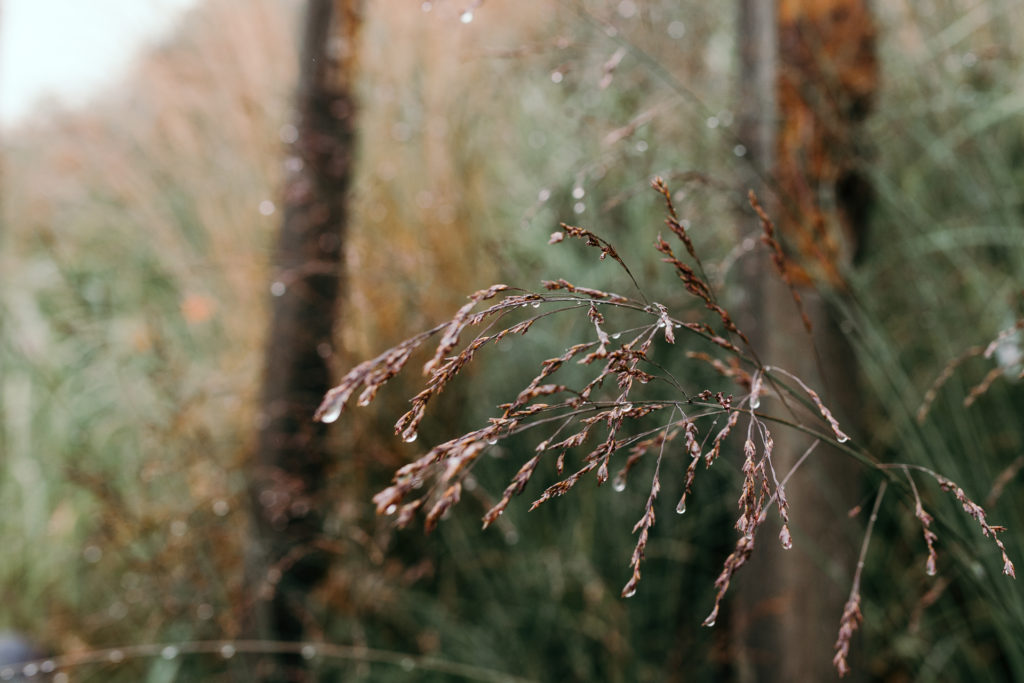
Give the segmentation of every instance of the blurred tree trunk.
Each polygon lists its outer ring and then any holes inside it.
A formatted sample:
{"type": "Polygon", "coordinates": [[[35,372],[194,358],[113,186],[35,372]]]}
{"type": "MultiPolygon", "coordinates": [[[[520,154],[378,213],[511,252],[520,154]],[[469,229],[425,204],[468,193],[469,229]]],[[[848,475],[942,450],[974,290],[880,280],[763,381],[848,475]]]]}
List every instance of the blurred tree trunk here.
{"type": "MultiPolygon", "coordinates": [[[[791,270],[812,323],[815,353],[788,290],[766,258],[752,259],[745,276],[757,298],[745,301],[752,336],[764,362],[786,368],[820,390],[826,403],[855,434],[856,370],[851,353],[821,293],[843,291],[842,271],[850,265],[866,225],[871,193],[858,172],[859,126],[869,112],[878,79],[873,22],[866,0],[741,0],[742,89],[741,132],[758,174],[751,183],[777,222],[777,231],[792,261],[791,270]]],[[[763,529],[740,589],[732,624],[737,649],[737,677],[743,681],[813,681],[834,679],[833,648],[858,549],[856,536],[846,533],[845,512],[856,504],[859,495],[857,467],[825,446],[820,448],[787,487],[795,549],[784,551],[769,526],[763,529]]],[[[774,461],[782,476],[811,443],[793,430],[774,429],[774,461]]],[[[772,411],[786,410],[775,400],[772,411]]],[[[799,419],[814,422],[815,416],[801,415],[799,419]]]]}
{"type": "MultiPolygon", "coordinates": [[[[356,106],[354,88],[361,14],[361,0],[309,0],[306,10],[294,130],[285,129],[284,139],[294,138],[282,200],[282,222],[275,254],[272,317],[266,348],[258,443],[251,474],[255,534],[249,571],[249,588],[255,601],[250,627],[256,637],[290,641],[316,637],[308,628],[313,619],[307,607],[309,595],[325,577],[330,559],[318,545],[323,520],[324,490],[329,460],[325,427],[310,418],[330,383],[329,359],[342,296],[342,270],[350,186],[354,167],[356,106]]],[[[276,661],[272,671],[263,672],[264,680],[304,680],[301,657],[276,661]]]]}

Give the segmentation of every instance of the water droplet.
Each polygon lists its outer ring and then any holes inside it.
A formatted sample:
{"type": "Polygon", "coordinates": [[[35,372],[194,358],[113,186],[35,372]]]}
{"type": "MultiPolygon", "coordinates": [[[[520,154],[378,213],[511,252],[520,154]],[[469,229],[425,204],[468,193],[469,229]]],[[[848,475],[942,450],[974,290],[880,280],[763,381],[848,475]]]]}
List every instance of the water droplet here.
{"type": "Polygon", "coordinates": [[[469,10],[465,10],[460,16],[460,20],[463,24],[467,24],[472,22],[474,18],[473,12],[469,10]]]}
{"type": "Polygon", "coordinates": [[[271,294],[276,297],[282,296],[286,293],[287,289],[286,285],[282,282],[276,281],[272,283],[270,288],[271,294]]]}
{"type": "Polygon", "coordinates": [[[176,646],[168,645],[161,650],[161,657],[167,660],[171,660],[178,656],[179,650],[176,646]]]}
{"type": "Polygon", "coordinates": [[[634,596],[638,589],[634,586],[626,590],[622,594],[622,598],[630,598],[634,596]]]}
{"type": "Polygon", "coordinates": [[[225,659],[229,659],[235,655],[236,651],[234,646],[230,644],[225,644],[221,646],[219,651],[221,656],[225,659]]]}
{"type": "Polygon", "coordinates": [[[585,189],[581,186],[575,186],[572,191],[572,195],[574,199],[582,199],[585,195],[585,189]]]}
{"type": "Polygon", "coordinates": [[[339,418],[342,411],[342,404],[339,402],[327,409],[320,417],[320,422],[329,424],[335,422],[339,418]]]}
{"type": "Polygon", "coordinates": [[[541,305],[541,302],[533,302],[532,307],[535,309],[539,309],[541,305]]]}
{"type": "Polygon", "coordinates": [[[793,544],[792,545],[791,535],[787,525],[783,525],[782,529],[780,530],[779,537],[782,547],[787,550],[791,549],[793,544]]]}
{"type": "Polygon", "coordinates": [[[124,661],[124,653],[120,650],[112,650],[108,655],[108,660],[113,663],[118,663],[124,661]]]}
{"type": "Polygon", "coordinates": [[[611,339],[616,340],[620,338],[621,338],[622,334],[621,332],[618,332],[611,335],[611,339]]]}
{"type": "Polygon", "coordinates": [[[837,442],[840,443],[845,443],[849,441],[849,436],[844,433],[840,432],[837,436],[837,442]]]}
{"type": "Polygon", "coordinates": [[[409,672],[413,671],[415,668],[415,661],[410,658],[403,658],[399,661],[399,665],[404,671],[409,672]]]}
{"type": "Polygon", "coordinates": [[[365,394],[361,395],[357,402],[357,406],[363,407],[368,406],[371,402],[371,397],[365,394]]]}
{"type": "Polygon", "coordinates": [[[282,141],[287,144],[291,144],[297,141],[299,133],[297,127],[289,123],[285,123],[279,130],[279,136],[282,141]]]}
{"type": "Polygon", "coordinates": [[[302,647],[300,653],[303,658],[308,660],[313,658],[316,656],[317,652],[315,647],[307,644],[302,647]]]}
{"type": "Polygon", "coordinates": [[[750,407],[755,410],[759,408],[761,404],[759,396],[751,396],[750,401],[750,407]]]}
{"type": "Polygon", "coordinates": [[[551,191],[545,188],[539,191],[538,196],[538,201],[543,202],[547,202],[551,195],[551,191]]]}
{"type": "Polygon", "coordinates": [[[385,514],[389,515],[393,515],[396,511],[397,513],[398,506],[395,504],[389,504],[385,510],[385,514]]]}
{"type": "Polygon", "coordinates": [[[486,442],[489,445],[495,445],[499,442],[498,441],[497,439],[487,439],[486,442]]]}
{"type": "Polygon", "coordinates": [[[413,431],[403,433],[403,442],[410,443],[415,442],[418,437],[418,432],[413,431]]]}
{"type": "Polygon", "coordinates": [[[715,626],[716,622],[713,618],[704,622],[702,625],[706,627],[710,628],[715,626]]]}
{"type": "Polygon", "coordinates": [[[40,671],[43,673],[50,673],[54,671],[56,667],[55,661],[51,660],[46,660],[40,664],[40,671]]]}
{"type": "Polygon", "coordinates": [[[621,412],[627,412],[632,410],[634,406],[630,403],[624,403],[619,406],[620,413],[621,412]]]}
{"type": "Polygon", "coordinates": [[[929,556],[926,565],[926,574],[929,576],[935,576],[937,572],[934,556],[929,556]]]}
{"type": "Polygon", "coordinates": [[[612,487],[614,491],[619,492],[623,492],[626,488],[626,477],[620,474],[614,479],[612,487]]]}
{"type": "Polygon", "coordinates": [[[686,513],[687,509],[686,505],[685,494],[680,500],[677,505],[675,509],[676,513],[681,515],[686,513]]]}
{"type": "Polygon", "coordinates": [[[573,210],[575,214],[581,214],[585,211],[586,207],[583,202],[578,202],[573,205],[573,210]]]}
{"type": "Polygon", "coordinates": [[[34,663],[29,663],[24,666],[22,671],[23,675],[30,678],[35,676],[39,671],[39,667],[34,663]]]}
{"type": "Polygon", "coordinates": [[[264,216],[269,216],[273,214],[276,208],[274,202],[268,199],[265,199],[260,202],[258,209],[260,214],[264,216]]]}

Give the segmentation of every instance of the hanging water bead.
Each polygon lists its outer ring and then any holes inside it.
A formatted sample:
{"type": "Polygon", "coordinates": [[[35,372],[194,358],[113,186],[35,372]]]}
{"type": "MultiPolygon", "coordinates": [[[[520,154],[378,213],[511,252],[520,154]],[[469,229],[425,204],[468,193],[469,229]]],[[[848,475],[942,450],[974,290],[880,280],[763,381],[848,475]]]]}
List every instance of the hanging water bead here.
{"type": "Polygon", "coordinates": [[[320,422],[328,424],[335,422],[339,418],[342,411],[342,406],[340,402],[333,405],[320,416],[320,422]]]}
{"type": "Polygon", "coordinates": [[[614,491],[619,492],[623,492],[626,488],[626,478],[623,473],[619,473],[613,481],[612,487],[614,491]]]}
{"type": "Polygon", "coordinates": [[[792,541],[790,532],[788,526],[784,524],[781,529],[779,535],[780,541],[783,548],[784,549],[788,550],[792,548],[792,541]]]}

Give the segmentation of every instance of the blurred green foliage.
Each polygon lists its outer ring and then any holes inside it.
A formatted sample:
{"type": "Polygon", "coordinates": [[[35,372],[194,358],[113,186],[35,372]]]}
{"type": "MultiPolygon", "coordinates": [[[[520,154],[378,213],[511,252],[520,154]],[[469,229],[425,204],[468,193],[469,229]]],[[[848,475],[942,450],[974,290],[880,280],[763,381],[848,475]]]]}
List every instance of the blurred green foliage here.
{"type": "MultiPolygon", "coordinates": [[[[276,0],[208,0],[173,36],[142,59],[129,79],[80,110],[40,112],[3,136],[3,222],[0,228],[0,465],[2,628],[27,633],[54,655],[124,645],[234,638],[240,634],[247,520],[243,464],[251,443],[267,304],[275,193],[288,166],[290,88],[295,76],[295,4],[276,0]]],[[[757,224],[736,224],[743,197],[731,118],[737,92],[734,15],[720,5],[685,1],[528,4],[487,0],[463,26],[454,7],[435,1],[429,11],[370,2],[363,57],[361,168],[353,198],[356,217],[346,243],[349,289],[340,336],[339,370],[447,317],[475,290],[498,281],[530,287],[547,277],[632,294],[621,272],[576,245],[545,246],[558,221],[582,224],[616,244],[652,299],[682,306],[683,291],[649,246],[662,226],[664,204],[646,187],[652,175],[664,176],[707,264],[734,263],[757,224]]],[[[373,515],[369,497],[415,451],[389,434],[417,380],[412,374],[384,391],[376,407],[339,424],[332,501],[324,541],[338,553],[329,582],[310,599],[310,620],[328,641],[434,658],[537,680],[716,680],[726,669],[726,632],[698,627],[711,604],[712,584],[731,545],[738,465],[702,474],[687,516],[672,514],[684,464],[666,461],[657,518],[638,595],[620,599],[651,472],[638,468],[623,494],[581,483],[571,497],[525,512],[547,478],[535,480],[493,529],[480,533],[477,520],[536,444],[513,439],[475,471],[477,486],[433,536],[393,531],[373,515]]],[[[972,359],[952,374],[923,425],[914,420],[923,396],[947,362],[972,345],[984,345],[1021,316],[1024,232],[1021,20],[1010,2],[879,6],[884,85],[868,134],[878,204],[863,257],[851,274],[852,295],[838,301],[863,374],[864,440],[879,459],[924,464],[957,481],[1001,525],[1012,557],[1021,559],[1024,513],[1017,500],[1022,439],[1019,337],[1010,338],[995,359],[972,359]],[[997,361],[1008,371],[970,408],[962,400],[997,361]]],[[[924,482],[924,503],[939,519],[939,576],[926,577],[920,528],[910,509],[887,506],[869,552],[856,666],[883,680],[1012,680],[1024,678],[1024,601],[1017,585],[999,574],[998,554],[950,496],[924,482]]],[[[439,402],[420,442],[436,442],[481,425],[496,405],[583,330],[579,321],[555,319],[488,354],[439,402]]],[[[245,680],[257,655],[142,657],[67,669],[72,680],[245,680]]],[[[324,680],[453,680],[455,675],[350,657],[319,659],[324,680]]],[[[738,300],[734,272],[715,268],[711,278],[738,300]]],[[[686,380],[697,391],[716,380],[699,372],[686,380]]]]}

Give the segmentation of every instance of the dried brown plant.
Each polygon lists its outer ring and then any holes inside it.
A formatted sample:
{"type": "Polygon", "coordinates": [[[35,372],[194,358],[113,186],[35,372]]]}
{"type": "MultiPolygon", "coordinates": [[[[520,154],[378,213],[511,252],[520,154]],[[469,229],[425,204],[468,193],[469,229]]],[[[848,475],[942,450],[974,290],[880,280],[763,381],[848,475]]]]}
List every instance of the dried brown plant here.
{"type": "MultiPolygon", "coordinates": [[[[452,318],[353,368],[325,397],[314,418],[334,422],[358,389],[358,405],[366,405],[430,338],[440,337],[423,370],[427,385],[411,399],[411,409],[398,419],[394,430],[407,442],[415,441],[428,404],[484,349],[509,336],[527,334],[536,324],[555,314],[577,314],[586,318],[591,335],[541,363],[535,375],[482,426],[433,446],[396,472],[391,485],[373,497],[379,514],[393,517],[396,525],[407,526],[422,512],[425,531],[430,532],[461,499],[465,481],[484,453],[500,442],[528,433],[543,434],[499,497],[482,516],[484,529],[495,523],[538,473],[553,468],[558,477],[533,500],[530,510],[567,493],[590,475],[599,487],[612,479],[612,488],[622,491],[637,466],[654,452],[653,475],[643,512],[633,529],[638,536],[629,564],[632,573],[621,591],[623,598],[635,595],[656,518],[655,505],[663,486],[662,463],[675,459],[685,465],[676,512],[684,514],[701,464],[707,469],[723,458],[735,457],[744,478],[737,498],[739,536],[716,581],[713,608],[702,624],[714,626],[733,577],[752,555],[758,533],[774,507],[778,513],[782,548],[793,547],[785,483],[821,443],[828,442],[882,477],[849,596],[841,618],[834,663],[839,675],[846,675],[852,636],[861,621],[860,579],[872,530],[887,483],[901,481],[892,470],[903,469],[928,549],[926,574],[936,573],[935,533],[909,469],[925,471],[956,498],[1003,554],[1004,572],[1013,577],[1013,566],[998,535],[1002,528],[988,524],[984,511],[953,482],[926,468],[878,462],[844,432],[821,396],[800,378],[779,367],[763,364],[712,288],[664,181],[656,177],[650,185],[664,198],[669,213],[665,223],[684,246],[691,263],[684,262],[660,235],[653,246],[673,269],[697,308],[712,312],[706,321],[694,321],[694,311],[677,316],[668,306],[648,299],[617,249],[591,230],[562,223],[549,242],[557,246],[570,236],[597,250],[599,259],[615,261],[639,293],[635,298],[558,279],[542,281],[542,291],[532,292],[498,284],[475,292],[452,318]],[[729,388],[689,390],[659,362],[659,353],[682,343],[706,348],[685,350],[686,359],[713,367],[729,388]],[[813,435],[813,444],[781,478],[773,462],[774,439],[768,423],[813,435]],[[578,384],[553,379],[569,362],[590,368],[589,378],[578,384]],[[732,456],[726,441],[743,418],[747,429],[740,452],[732,456]],[[787,406],[786,418],[761,410],[766,397],[787,406]],[[620,329],[619,313],[642,318],[642,324],[620,329]],[[790,410],[784,394],[807,406],[802,418],[790,410]],[[577,461],[564,476],[568,458],[577,461]]],[[[810,326],[767,213],[752,194],[749,202],[763,225],[765,243],[809,330],[810,326]]]]}

